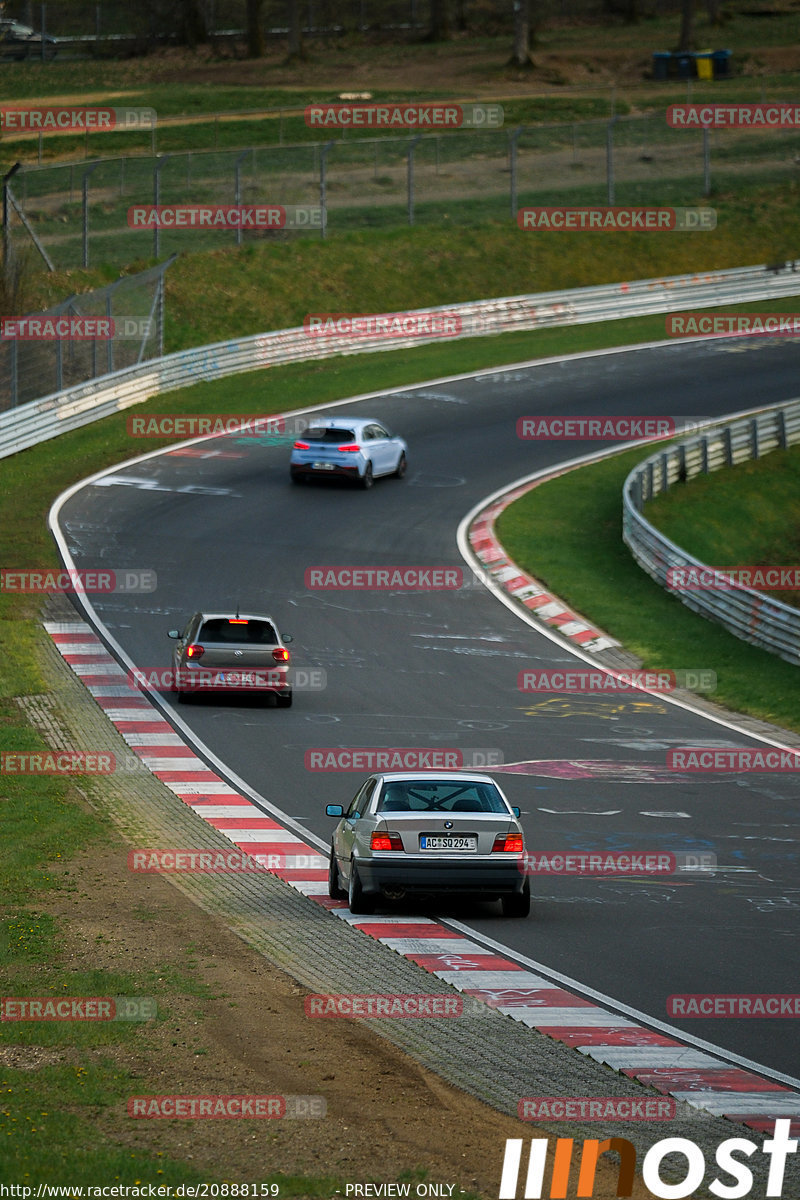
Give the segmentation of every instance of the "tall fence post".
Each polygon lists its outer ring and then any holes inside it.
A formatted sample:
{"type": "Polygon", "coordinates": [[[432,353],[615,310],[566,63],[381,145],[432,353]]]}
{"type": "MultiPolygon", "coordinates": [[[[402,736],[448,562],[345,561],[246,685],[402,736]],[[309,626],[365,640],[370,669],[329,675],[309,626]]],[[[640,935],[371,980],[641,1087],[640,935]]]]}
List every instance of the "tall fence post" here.
{"type": "Polygon", "coordinates": [[[609,207],[613,206],[615,202],[614,154],[614,127],[619,118],[616,116],[612,116],[607,125],[606,134],[606,159],[607,181],[607,203],[609,207]]]}
{"type": "Polygon", "coordinates": [[[407,210],[408,224],[413,227],[414,221],[414,155],[415,149],[421,138],[422,134],[416,134],[411,141],[407,153],[407,210]]]}
{"type": "Polygon", "coordinates": [[[518,143],[520,136],[523,132],[524,126],[518,126],[510,135],[509,157],[510,177],[510,214],[513,220],[516,218],[517,208],[517,177],[518,143]]]}
{"type": "Polygon", "coordinates": [[[327,215],[326,190],[327,164],[327,155],[336,143],[333,141],[329,141],[320,149],[320,197],[321,219],[321,238],[326,239],[327,215]]]}
{"type": "Polygon", "coordinates": [[[158,208],[160,201],[160,171],[172,155],[163,155],[155,165],[153,175],[153,204],[156,210],[156,219],[154,225],[154,257],[158,258],[160,250],[160,234],[158,208]]]}
{"type": "Polygon", "coordinates": [[[88,206],[88,183],[89,177],[101,164],[97,162],[85,170],[82,179],[82,265],[85,270],[89,265],[89,229],[88,206]]]}
{"type": "MultiPolygon", "coordinates": [[[[242,205],[241,188],[241,162],[248,156],[254,152],[251,148],[240,153],[235,160],[235,198],[234,203],[237,208],[242,205]]],[[[242,245],[243,239],[243,231],[241,225],[241,220],[236,229],[236,241],[237,247],[242,245]]]]}
{"type": "Polygon", "coordinates": [[[17,162],[2,178],[1,182],[2,186],[2,233],[3,255],[3,268],[6,280],[9,279],[11,265],[10,260],[10,236],[9,181],[21,168],[23,163],[17,162]]]}

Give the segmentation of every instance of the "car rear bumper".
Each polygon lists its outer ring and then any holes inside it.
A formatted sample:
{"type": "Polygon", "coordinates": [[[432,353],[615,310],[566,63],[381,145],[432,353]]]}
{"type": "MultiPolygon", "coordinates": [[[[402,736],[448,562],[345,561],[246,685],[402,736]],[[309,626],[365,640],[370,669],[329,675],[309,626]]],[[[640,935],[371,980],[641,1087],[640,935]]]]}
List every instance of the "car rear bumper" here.
{"type": "Polygon", "coordinates": [[[244,672],[246,668],[220,668],[192,669],[182,666],[175,674],[176,690],[198,695],[209,694],[253,695],[266,694],[290,694],[292,689],[289,668],[260,669],[254,668],[250,672],[256,677],[254,682],[228,681],[220,681],[219,676],[244,672]]]}
{"type": "Polygon", "coordinates": [[[315,469],[312,464],[291,464],[290,473],[292,477],[338,478],[347,478],[352,479],[360,476],[360,471],[358,465],[331,464],[331,469],[315,469]]]}
{"type": "Polygon", "coordinates": [[[517,856],[513,854],[511,862],[488,860],[420,861],[412,858],[391,860],[368,859],[358,858],[356,862],[363,891],[373,893],[387,889],[420,892],[484,893],[495,896],[521,893],[526,879],[518,865],[517,856]]]}

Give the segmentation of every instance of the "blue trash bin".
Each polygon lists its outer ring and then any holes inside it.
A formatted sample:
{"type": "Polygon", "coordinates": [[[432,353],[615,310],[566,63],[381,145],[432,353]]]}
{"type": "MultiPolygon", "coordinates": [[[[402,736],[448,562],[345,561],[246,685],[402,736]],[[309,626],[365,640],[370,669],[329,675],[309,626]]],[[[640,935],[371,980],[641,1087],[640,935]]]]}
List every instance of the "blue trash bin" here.
{"type": "Polygon", "coordinates": [[[656,80],[665,80],[669,78],[669,71],[671,56],[671,52],[653,52],[653,78],[656,80]]]}
{"type": "Polygon", "coordinates": [[[717,50],[712,53],[713,72],[714,78],[726,77],[731,74],[731,62],[732,52],[729,50],[717,50]]]}
{"type": "Polygon", "coordinates": [[[694,54],[691,52],[679,52],[672,55],[677,65],[678,77],[682,79],[692,78],[695,74],[695,67],[694,54]]]}

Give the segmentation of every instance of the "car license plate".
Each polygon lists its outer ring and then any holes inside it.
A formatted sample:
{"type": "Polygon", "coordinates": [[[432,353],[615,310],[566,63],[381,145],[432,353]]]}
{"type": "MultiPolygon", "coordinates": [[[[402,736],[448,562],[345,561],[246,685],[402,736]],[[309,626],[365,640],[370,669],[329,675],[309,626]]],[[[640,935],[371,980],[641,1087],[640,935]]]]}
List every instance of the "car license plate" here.
{"type": "Polygon", "coordinates": [[[425,850],[466,851],[474,852],[477,848],[477,836],[454,836],[420,835],[420,849],[425,850]]]}
{"type": "Polygon", "coordinates": [[[335,470],[335,464],[328,462],[314,462],[312,465],[313,469],[318,470],[335,470]]]}

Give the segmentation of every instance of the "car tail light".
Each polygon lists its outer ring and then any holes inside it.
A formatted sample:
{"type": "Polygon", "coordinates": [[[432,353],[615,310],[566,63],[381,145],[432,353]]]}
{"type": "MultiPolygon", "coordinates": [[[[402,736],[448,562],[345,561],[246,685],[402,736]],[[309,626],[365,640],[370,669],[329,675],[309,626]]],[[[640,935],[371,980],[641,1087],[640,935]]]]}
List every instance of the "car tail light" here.
{"type": "Polygon", "coordinates": [[[272,655],[275,662],[288,662],[290,657],[289,651],[283,647],[278,647],[272,650],[272,655]]]}
{"type": "Polygon", "coordinates": [[[229,618],[229,624],[236,625],[246,625],[249,623],[248,619],[236,618],[229,618]]]}
{"type": "Polygon", "coordinates": [[[351,444],[339,445],[337,448],[338,451],[347,452],[359,452],[361,448],[359,445],[354,443],[355,444],[351,444]]]}
{"type": "Polygon", "coordinates": [[[401,836],[397,833],[383,833],[373,832],[371,836],[371,849],[382,851],[394,850],[403,851],[403,845],[401,836]]]}
{"type": "Polygon", "coordinates": [[[294,449],[303,449],[305,450],[310,449],[310,444],[301,440],[299,440],[294,442],[294,449]]]}
{"type": "Polygon", "coordinates": [[[491,852],[523,853],[524,849],[522,835],[517,833],[511,834],[500,834],[496,835],[493,847],[491,852]]]}
{"type": "Polygon", "coordinates": [[[196,659],[202,657],[205,647],[200,644],[190,644],[187,648],[186,652],[187,658],[196,659]]]}

